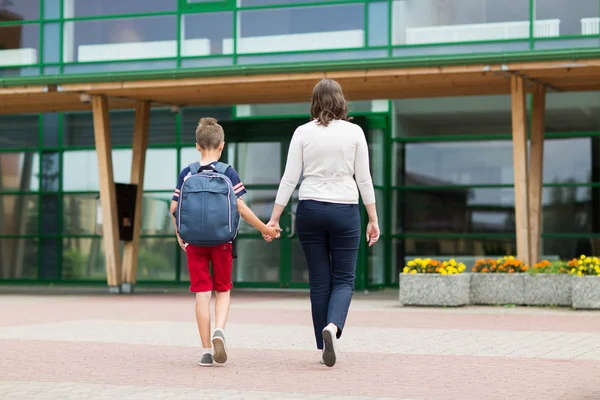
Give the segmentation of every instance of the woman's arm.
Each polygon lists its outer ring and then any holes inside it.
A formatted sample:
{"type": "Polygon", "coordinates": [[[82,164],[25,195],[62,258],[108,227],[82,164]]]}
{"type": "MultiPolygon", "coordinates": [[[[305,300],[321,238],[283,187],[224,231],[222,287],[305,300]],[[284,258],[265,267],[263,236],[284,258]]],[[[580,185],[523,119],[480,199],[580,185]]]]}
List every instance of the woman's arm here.
{"type": "Polygon", "coordinates": [[[355,179],[363,201],[366,207],[370,222],[377,222],[377,216],[375,203],[376,201],[375,194],[370,171],[368,148],[365,136],[361,128],[358,137],[355,160],[355,179]]]}
{"type": "Polygon", "coordinates": [[[302,146],[299,129],[297,129],[293,136],[289,147],[287,160],[285,169],[277,194],[270,222],[278,223],[282,213],[296,187],[301,174],[303,165],[302,146]]]}

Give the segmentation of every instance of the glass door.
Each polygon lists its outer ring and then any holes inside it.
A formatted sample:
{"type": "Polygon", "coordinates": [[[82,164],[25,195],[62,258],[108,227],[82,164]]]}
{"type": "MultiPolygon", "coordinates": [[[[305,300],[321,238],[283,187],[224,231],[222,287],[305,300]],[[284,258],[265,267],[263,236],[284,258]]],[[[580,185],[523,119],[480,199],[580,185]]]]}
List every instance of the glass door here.
{"type": "MultiPolygon", "coordinates": [[[[276,120],[239,120],[222,123],[226,134],[226,148],[222,159],[230,164],[237,170],[248,193],[244,197],[245,202],[263,222],[267,222],[271,215],[277,191],[284,170],[290,140],[295,129],[307,120],[286,119],[276,120]]],[[[297,204],[297,190],[280,219],[280,224],[283,230],[280,239],[267,244],[258,232],[246,222],[242,220],[238,237],[236,241],[237,258],[234,262],[233,279],[236,287],[287,287],[302,285],[308,278],[305,261],[295,231],[295,208],[297,204]]]]}

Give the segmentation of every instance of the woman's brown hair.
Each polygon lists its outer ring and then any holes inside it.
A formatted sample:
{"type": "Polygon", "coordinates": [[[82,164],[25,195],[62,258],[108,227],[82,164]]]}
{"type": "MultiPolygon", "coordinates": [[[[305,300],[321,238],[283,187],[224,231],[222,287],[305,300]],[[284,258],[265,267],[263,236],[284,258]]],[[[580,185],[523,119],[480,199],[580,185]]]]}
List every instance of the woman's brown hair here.
{"type": "Polygon", "coordinates": [[[348,120],[347,113],[347,104],[342,91],[340,84],[334,80],[324,78],[313,88],[312,101],[310,109],[311,115],[311,119],[316,119],[319,125],[327,126],[333,120],[348,120]]]}

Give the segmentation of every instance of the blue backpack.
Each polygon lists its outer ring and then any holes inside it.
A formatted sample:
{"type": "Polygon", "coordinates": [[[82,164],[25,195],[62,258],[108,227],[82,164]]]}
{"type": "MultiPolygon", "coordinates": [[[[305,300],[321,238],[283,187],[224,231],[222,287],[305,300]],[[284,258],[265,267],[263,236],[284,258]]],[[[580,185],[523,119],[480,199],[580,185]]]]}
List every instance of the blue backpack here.
{"type": "Polygon", "coordinates": [[[180,197],[176,215],[177,229],[183,241],[201,247],[209,247],[227,243],[235,239],[239,227],[240,217],[236,203],[237,199],[230,179],[224,173],[231,166],[220,162],[216,163],[215,167],[209,166],[201,167],[199,161],[190,165],[191,175],[184,181],[180,190],[180,197]]]}

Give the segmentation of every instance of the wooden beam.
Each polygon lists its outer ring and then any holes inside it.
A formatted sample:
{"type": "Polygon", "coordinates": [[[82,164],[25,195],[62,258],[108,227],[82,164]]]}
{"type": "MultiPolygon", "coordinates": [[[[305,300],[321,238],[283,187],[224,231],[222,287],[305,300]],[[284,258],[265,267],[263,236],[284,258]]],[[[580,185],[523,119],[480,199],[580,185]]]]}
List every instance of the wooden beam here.
{"type": "Polygon", "coordinates": [[[533,103],[531,133],[531,143],[529,173],[529,190],[528,194],[529,208],[530,255],[532,263],[540,262],[541,232],[542,196],[543,168],[544,140],[545,110],[545,87],[541,85],[536,85],[533,92],[533,103]]]}
{"type": "Polygon", "coordinates": [[[121,282],[121,262],[117,211],[116,194],[113,171],[111,137],[110,134],[108,101],[105,96],[92,96],[92,103],[95,140],[98,162],[98,166],[100,189],[100,197],[102,212],[102,224],[107,278],[107,282],[110,288],[118,288],[121,282]]]}
{"type": "Polygon", "coordinates": [[[129,286],[126,291],[130,291],[129,285],[135,284],[137,277],[137,271],[140,240],[142,211],[143,189],[145,167],[146,153],[148,142],[148,138],[150,111],[150,102],[146,101],[141,101],[136,104],[135,124],[134,126],[133,149],[132,162],[130,183],[137,185],[136,201],[133,225],[133,240],[125,243],[123,258],[123,282],[129,286]]]}
{"type": "Polygon", "coordinates": [[[529,239],[529,221],[528,210],[529,206],[528,197],[528,167],[526,101],[524,77],[516,75],[511,75],[512,125],[514,180],[515,202],[515,214],[517,257],[529,266],[531,261],[529,239]]]}

